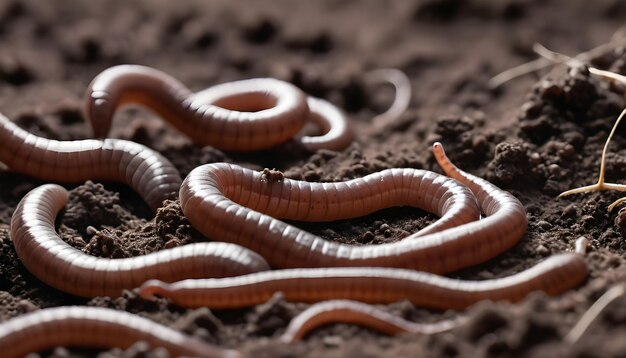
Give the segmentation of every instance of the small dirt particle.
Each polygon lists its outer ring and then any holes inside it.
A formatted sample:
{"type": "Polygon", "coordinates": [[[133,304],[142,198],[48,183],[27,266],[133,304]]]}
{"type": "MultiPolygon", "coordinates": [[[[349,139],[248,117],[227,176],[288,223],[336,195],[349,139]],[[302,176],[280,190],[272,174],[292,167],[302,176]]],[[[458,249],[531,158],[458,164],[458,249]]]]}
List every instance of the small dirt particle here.
{"type": "Polygon", "coordinates": [[[626,238],[626,208],[623,208],[619,210],[618,214],[615,218],[614,220],[614,224],[616,231],[620,233],[622,236],[626,238]]]}
{"type": "Polygon", "coordinates": [[[262,172],[262,177],[266,180],[271,183],[274,182],[278,182],[284,180],[284,176],[283,172],[275,169],[264,168],[262,172]]]}
{"type": "Polygon", "coordinates": [[[546,247],[545,246],[540,244],[540,245],[537,246],[535,250],[536,250],[537,254],[538,254],[544,257],[548,256],[550,254],[550,250],[546,247]]]}

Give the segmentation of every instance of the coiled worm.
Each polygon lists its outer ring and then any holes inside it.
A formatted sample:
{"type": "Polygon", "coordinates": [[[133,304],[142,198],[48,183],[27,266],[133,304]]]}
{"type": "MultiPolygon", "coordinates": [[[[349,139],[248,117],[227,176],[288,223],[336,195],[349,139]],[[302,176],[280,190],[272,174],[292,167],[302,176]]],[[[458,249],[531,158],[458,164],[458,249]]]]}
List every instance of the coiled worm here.
{"type": "Polygon", "coordinates": [[[6,164],[11,170],[40,179],[62,182],[81,182],[87,180],[107,180],[123,182],[132,187],[154,211],[161,206],[163,200],[176,198],[177,191],[180,187],[181,180],[178,170],[163,156],[142,145],[129,141],[114,139],[61,141],[48,139],[36,136],[25,131],[0,114],[0,161],[6,164]]]}
{"type": "Polygon", "coordinates": [[[68,200],[68,192],[62,187],[51,183],[34,189],[25,196],[18,205],[11,220],[11,237],[20,260],[31,273],[45,283],[60,290],[76,295],[87,297],[107,295],[117,298],[123,289],[132,289],[149,279],[157,278],[169,282],[190,278],[222,277],[244,274],[269,269],[267,263],[258,255],[239,246],[226,243],[196,243],[173,248],[138,257],[119,259],[98,258],[84,253],[61,240],[55,230],[55,217],[68,200]]]}
{"type": "Polygon", "coordinates": [[[342,150],[348,146],[352,140],[352,133],[349,123],[345,118],[341,110],[329,102],[322,99],[308,96],[307,103],[310,109],[309,120],[317,125],[324,134],[317,136],[303,136],[298,139],[302,146],[310,151],[315,151],[319,149],[324,149],[338,151],[342,150]]]}
{"type": "Polygon", "coordinates": [[[303,128],[309,116],[328,133],[320,137],[304,137],[300,139],[304,147],[313,150],[320,148],[341,150],[351,142],[351,132],[344,115],[331,104],[320,99],[310,99],[296,87],[286,82],[269,78],[253,79],[220,84],[194,94],[181,83],[165,73],[149,67],[133,65],[122,65],[109,68],[94,78],[86,93],[87,116],[97,137],[103,137],[109,132],[114,115],[118,108],[127,104],[138,104],[151,109],[196,143],[202,145],[209,145],[223,150],[248,151],[269,148],[284,142],[293,137],[303,128]]]}
{"type": "Polygon", "coordinates": [[[408,333],[429,335],[448,331],[458,326],[463,320],[447,320],[434,323],[421,324],[412,322],[393,315],[371,305],[349,300],[331,300],[318,303],[311,306],[292,319],[282,336],[281,340],[286,343],[291,343],[302,339],[313,330],[321,326],[333,323],[349,323],[369,327],[385,334],[392,335],[403,333],[408,333]]]}
{"type": "Polygon", "coordinates": [[[105,308],[70,306],[71,307],[48,308],[23,315],[0,324],[0,351],[5,358],[14,358],[23,357],[29,354],[59,346],[67,346],[89,348],[127,348],[138,341],[145,341],[152,347],[163,347],[173,356],[215,357],[225,358],[242,356],[234,350],[225,349],[203,342],[145,318],[125,312],[105,308]]]}
{"type": "Polygon", "coordinates": [[[478,221],[478,211],[475,200],[467,188],[448,178],[431,172],[413,169],[391,169],[346,182],[330,183],[311,183],[286,179],[277,181],[265,179],[262,174],[231,164],[207,164],[194,169],[183,182],[180,192],[181,208],[193,226],[208,237],[238,244],[257,252],[276,268],[352,266],[379,266],[409,268],[436,273],[445,273],[486,261],[514,245],[524,234],[527,224],[525,210],[517,199],[486,181],[460,171],[447,160],[439,143],[434,148],[437,159],[448,174],[468,186],[474,194],[487,218],[478,221]],[[352,218],[395,205],[408,205],[422,208],[441,217],[432,227],[398,242],[379,245],[355,246],[332,243],[283,222],[275,218],[309,221],[326,221],[352,218]]]}

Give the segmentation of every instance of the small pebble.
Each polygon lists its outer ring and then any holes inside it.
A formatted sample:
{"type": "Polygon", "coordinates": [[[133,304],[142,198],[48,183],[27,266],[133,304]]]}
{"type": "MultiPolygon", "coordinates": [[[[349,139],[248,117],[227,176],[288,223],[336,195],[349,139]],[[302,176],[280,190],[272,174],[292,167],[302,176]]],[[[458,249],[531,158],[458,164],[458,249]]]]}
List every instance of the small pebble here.
{"type": "Polygon", "coordinates": [[[556,164],[551,164],[548,166],[548,170],[550,174],[555,175],[559,175],[561,170],[560,166],[556,164]]]}
{"type": "Polygon", "coordinates": [[[165,248],[168,249],[180,246],[181,244],[180,240],[176,238],[173,238],[165,243],[165,248]]]}
{"type": "Polygon", "coordinates": [[[545,257],[546,255],[547,257],[550,253],[550,250],[546,247],[545,246],[540,244],[540,245],[537,246],[536,249],[535,249],[538,254],[545,257]]]}
{"type": "Polygon", "coordinates": [[[375,237],[375,235],[370,231],[366,231],[361,235],[361,239],[360,242],[363,243],[370,243],[375,237]]]}
{"type": "Polygon", "coordinates": [[[23,300],[18,301],[18,305],[22,311],[22,312],[26,313],[33,312],[39,310],[39,307],[27,300],[21,299],[23,300]]]}
{"type": "Polygon", "coordinates": [[[542,221],[537,222],[537,226],[541,229],[544,230],[548,230],[552,228],[552,225],[548,222],[544,220],[540,220],[542,221]]]}
{"type": "Polygon", "coordinates": [[[591,223],[595,220],[593,216],[589,215],[585,215],[581,217],[581,221],[586,224],[591,223]]]}
{"type": "Polygon", "coordinates": [[[94,235],[99,231],[96,228],[90,225],[86,227],[86,233],[89,235],[94,235]]]}
{"type": "Polygon", "coordinates": [[[567,143],[564,147],[557,152],[557,154],[561,160],[566,160],[573,157],[576,153],[575,149],[571,144],[567,143]]]}
{"type": "Polygon", "coordinates": [[[487,280],[495,278],[495,276],[492,272],[484,270],[478,273],[477,276],[480,280],[487,280]]]}
{"type": "Polygon", "coordinates": [[[541,157],[538,153],[534,152],[535,153],[530,154],[529,158],[531,163],[534,164],[539,164],[541,161],[541,157]]]}
{"type": "Polygon", "coordinates": [[[561,216],[563,218],[571,217],[575,217],[577,214],[576,206],[572,204],[573,205],[569,205],[563,209],[561,216]]]}
{"type": "Polygon", "coordinates": [[[328,337],[324,337],[323,342],[324,345],[328,347],[338,347],[342,345],[343,341],[343,340],[341,337],[337,336],[326,336],[328,337]]]}

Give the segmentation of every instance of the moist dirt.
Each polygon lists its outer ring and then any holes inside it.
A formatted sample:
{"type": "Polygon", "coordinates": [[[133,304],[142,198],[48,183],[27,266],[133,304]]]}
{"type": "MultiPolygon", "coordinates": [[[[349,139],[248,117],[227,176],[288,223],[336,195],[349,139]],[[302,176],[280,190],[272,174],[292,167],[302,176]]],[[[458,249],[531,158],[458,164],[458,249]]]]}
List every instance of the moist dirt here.
{"type": "MultiPolygon", "coordinates": [[[[587,308],[612,285],[626,279],[626,211],[607,212],[607,206],[621,194],[613,192],[592,193],[557,199],[558,192],[596,182],[602,146],[619,112],[626,106],[623,87],[594,77],[583,67],[558,66],[513,80],[495,91],[487,83],[493,75],[534,58],[531,45],[537,41],[571,56],[607,42],[626,19],[626,3],[619,0],[584,1],[531,0],[317,1],[85,1],[61,0],[52,2],[5,0],[0,2],[0,110],[23,128],[43,137],[66,140],[90,138],[91,132],[83,114],[83,92],[94,75],[114,64],[139,63],[167,71],[195,91],[226,81],[265,76],[290,81],[309,93],[329,100],[347,111],[357,140],[342,152],[320,151],[309,154],[290,142],[267,151],[241,154],[198,147],[150,112],[135,108],[121,111],[116,117],[111,136],[136,141],[161,152],[177,166],[183,176],[200,164],[222,161],[235,163],[257,170],[276,168],[289,178],[310,181],[341,181],[396,167],[422,168],[440,172],[429,149],[434,141],[441,141],[457,166],[489,180],[521,199],[530,222],[526,236],[515,247],[487,263],[450,274],[458,279],[481,280],[506,276],[523,270],[553,254],[573,249],[574,241],[583,235],[591,241],[588,280],[580,287],[555,298],[536,292],[517,304],[481,302],[463,311],[431,311],[404,301],[379,307],[415,322],[433,322],[463,315],[469,321],[450,332],[431,336],[402,335],[394,338],[355,325],[337,324],[317,329],[302,343],[287,345],[277,340],[291,319],[308,305],[284,300],[278,295],[265,304],[238,310],[181,309],[164,299],[145,301],[129,290],[119,297],[77,298],[49,288],[31,275],[19,262],[9,236],[10,217],[21,197],[43,182],[4,170],[0,171],[0,322],[40,308],[77,304],[113,308],[138,314],[193,336],[258,357],[373,357],[377,356],[446,357],[621,357],[626,356],[626,296],[611,304],[575,345],[562,340],[587,308]],[[387,128],[375,129],[370,120],[389,106],[394,94],[390,88],[366,84],[363,73],[376,68],[399,68],[411,78],[413,93],[409,110],[387,128]]],[[[169,201],[154,217],[138,195],[126,186],[110,183],[87,182],[70,185],[70,201],[58,219],[58,232],[67,243],[91,255],[113,258],[136,256],[205,239],[185,220],[177,201],[169,201]]],[[[415,208],[392,208],[350,221],[294,224],[328,240],[357,245],[372,245],[399,240],[434,221],[436,217],[415,208]]],[[[38,354],[47,357],[164,357],[166,353],[139,343],[126,350],[89,350],[58,348],[38,354]]],[[[626,129],[619,129],[609,150],[606,179],[622,183],[626,174],[626,129]]],[[[591,60],[595,66],[626,74],[625,38],[591,60]]]]}

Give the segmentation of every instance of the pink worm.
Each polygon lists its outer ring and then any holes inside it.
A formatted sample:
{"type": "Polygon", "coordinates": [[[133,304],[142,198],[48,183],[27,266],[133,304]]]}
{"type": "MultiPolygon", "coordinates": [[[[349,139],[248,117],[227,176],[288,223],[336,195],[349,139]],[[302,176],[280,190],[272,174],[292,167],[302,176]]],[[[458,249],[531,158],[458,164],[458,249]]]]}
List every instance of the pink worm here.
{"type": "Polygon", "coordinates": [[[369,327],[390,335],[394,335],[402,333],[408,333],[428,335],[445,332],[457,327],[465,319],[449,320],[424,324],[416,323],[400,318],[369,304],[347,300],[331,300],[318,303],[311,306],[292,319],[289,325],[281,337],[282,342],[291,343],[302,339],[313,330],[321,326],[333,323],[350,323],[369,327]]]}
{"type": "Polygon", "coordinates": [[[0,160],[12,170],[41,179],[64,182],[81,182],[94,179],[124,182],[136,190],[154,211],[162,205],[163,200],[176,198],[176,193],[180,186],[181,180],[177,169],[163,156],[142,145],[128,141],[115,139],[60,141],[38,137],[25,131],[0,114],[0,160]]]}
{"type": "Polygon", "coordinates": [[[145,341],[152,347],[163,347],[173,356],[215,357],[228,358],[242,357],[239,353],[233,350],[225,349],[206,343],[144,318],[126,312],[103,308],[74,306],[45,309],[23,315],[0,324],[0,351],[5,358],[14,358],[23,357],[31,353],[53,348],[59,346],[68,346],[90,348],[127,348],[138,341],[145,341]]]}
{"type": "Polygon", "coordinates": [[[223,150],[248,151],[270,148],[285,142],[297,134],[304,126],[309,117],[328,133],[320,137],[302,137],[300,141],[304,147],[310,150],[321,148],[341,150],[351,142],[352,136],[345,116],[331,104],[320,99],[309,98],[295,86],[279,80],[268,78],[246,80],[220,84],[194,94],[181,83],[165,73],[149,67],[133,65],[122,65],[107,69],[94,78],[86,93],[86,109],[96,137],[103,137],[109,132],[114,115],[118,108],[127,104],[139,104],[154,111],[196,143],[202,145],[210,145],[223,150]]]}
{"type": "Polygon", "coordinates": [[[448,278],[425,272],[401,269],[374,267],[358,267],[303,269],[290,269],[260,272],[241,276],[215,279],[185,280],[169,284],[156,280],[149,280],[141,286],[140,293],[143,297],[148,298],[158,295],[169,298],[173,303],[185,307],[208,307],[218,309],[245,307],[263,303],[270,299],[275,292],[282,292],[287,301],[312,303],[332,299],[347,299],[370,303],[388,304],[406,299],[419,306],[437,309],[463,309],[482,300],[517,302],[531,292],[540,290],[552,295],[557,295],[576,286],[585,280],[587,275],[587,266],[583,256],[571,252],[552,256],[527,270],[508,277],[482,281],[467,281],[448,278]]]}
{"type": "Polygon", "coordinates": [[[67,202],[68,193],[64,188],[53,184],[47,184],[34,189],[23,198],[14,212],[11,222],[11,237],[17,253],[21,261],[31,273],[45,283],[60,290],[84,297],[107,296],[117,297],[125,289],[132,289],[149,279],[157,278],[169,282],[190,278],[222,277],[245,274],[269,269],[267,263],[257,254],[239,246],[226,243],[195,243],[132,258],[116,259],[99,258],[86,254],[64,242],[55,231],[55,217],[67,202]]]}
{"type": "Polygon", "coordinates": [[[405,73],[397,69],[388,68],[390,69],[380,69],[372,71],[366,74],[365,79],[368,81],[382,83],[386,82],[392,85],[395,90],[395,99],[394,101],[387,111],[378,115],[371,120],[374,127],[381,129],[390,125],[399,118],[406,110],[409,106],[411,98],[411,85],[410,80],[405,73]]]}
{"type": "MultiPolygon", "coordinates": [[[[406,169],[385,171],[344,183],[308,183],[289,180],[270,182],[257,173],[229,165],[208,165],[192,171],[181,186],[181,206],[192,223],[202,232],[250,247],[278,267],[321,266],[393,266],[426,270],[432,272],[446,272],[481,262],[496,255],[520,239],[526,228],[526,214],[518,200],[484,180],[458,170],[447,158],[440,144],[436,142],[434,149],[436,158],[447,173],[467,184],[478,197],[481,206],[488,217],[482,220],[448,228],[475,216],[471,201],[462,196],[455,197],[454,192],[463,193],[464,189],[454,182],[430,172],[406,169]],[[358,247],[328,243],[275,219],[271,215],[297,220],[307,219],[317,221],[357,216],[393,204],[417,205],[438,213],[443,218],[427,229],[428,233],[418,239],[409,238],[397,243],[374,246],[358,247]],[[248,205],[268,215],[249,210],[237,203],[248,205]]],[[[141,293],[145,298],[157,294],[171,298],[177,304],[193,307],[200,306],[223,308],[247,306],[266,302],[274,292],[282,291],[288,300],[311,302],[339,298],[376,303],[387,303],[406,298],[419,305],[437,308],[463,308],[482,299],[519,300],[531,291],[540,289],[555,294],[575,285],[586,277],[586,263],[577,255],[557,255],[529,270],[508,278],[481,282],[467,282],[449,279],[424,272],[376,267],[297,269],[262,272],[233,278],[205,280],[189,280],[168,284],[153,280],[142,285],[141,293]]]]}
{"type": "MultiPolygon", "coordinates": [[[[314,304],[292,319],[281,339],[288,343],[302,339],[310,332],[323,325],[342,322],[356,324],[368,327],[390,335],[405,333],[421,334],[430,335],[450,330],[465,322],[466,318],[422,324],[409,321],[392,315],[371,305],[353,301],[333,299],[314,304]]],[[[556,295],[570,288],[574,287],[584,280],[587,274],[586,262],[582,258],[588,245],[588,240],[583,237],[576,240],[575,251],[578,255],[570,253],[554,256],[537,265],[531,269],[508,278],[484,281],[479,284],[458,280],[449,280],[455,282],[446,286],[451,295],[456,295],[459,291],[466,290],[465,295],[472,296],[478,291],[484,291],[491,287],[490,299],[506,299],[514,301],[522,297],[520,293],[525,294],[533,290],[541,289],[550,294],[556,295]],[[497,290],[507,290],[510,296],[503,295],[497,290]]],[[[422,292],[427,296],[432,294],[429,289],[422,292]]],[[[449,308],[440,303],[438,308],[449,308]]],[[[443,287],[435,285],[437,290],[443,287]]]]}
{"type": "Polygon", "coordinates": [[[481,208],[488,218],[472,222],[478,218],[476,203],[467,188],[446,177],[427,171],[412,169],[391,169],[346,182],[332,183],[310,183],[286,179],[277,181],[265,179],[260,173],[229,164],[208,164],[194,169],[183,182],[180,192],[181,208],[193,226],[208,237],[238,244],[257,252],[276,268],[352,266],[379,266],[409,268],[436,273],[445,273],[486,261],[509,248],[522,238],[527,226],[525,210],[516,198],[484,180],[458,170],[446,158],[440,145],[436,144],[434,149],[438,160],[449,175],[467,185],[476,196],[481,208]],[[441,217],[437,223],[421,232],[395,243],[359,247],[329,242],[274,218],[310,221],[327,221],[357,217],[395,205],[408,205],[422,208],[441,217]]]}

